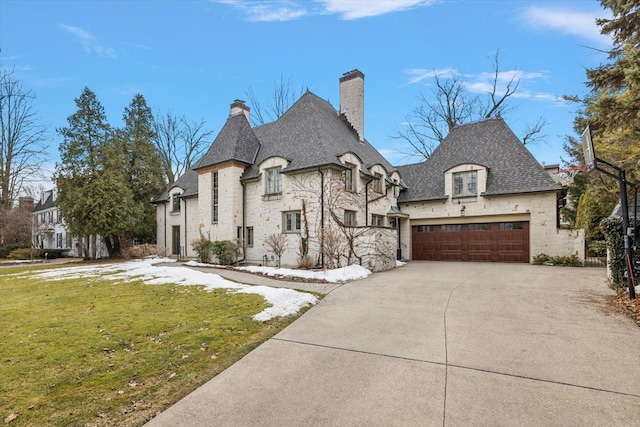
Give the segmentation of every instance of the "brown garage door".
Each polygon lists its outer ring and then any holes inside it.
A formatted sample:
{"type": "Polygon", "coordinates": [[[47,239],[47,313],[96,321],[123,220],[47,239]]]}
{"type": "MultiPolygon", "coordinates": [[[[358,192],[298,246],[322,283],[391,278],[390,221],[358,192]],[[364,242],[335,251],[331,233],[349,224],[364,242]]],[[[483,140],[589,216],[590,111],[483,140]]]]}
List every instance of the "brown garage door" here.
{"type": "Polygon", "coordinates": [[[529,263],[529,222],[500,222],[498,223],[452,224],[444,225],[425,225],[412,227],[412,252],[414,260],[444,260],[467,261],[514,262],[529,263]]]}

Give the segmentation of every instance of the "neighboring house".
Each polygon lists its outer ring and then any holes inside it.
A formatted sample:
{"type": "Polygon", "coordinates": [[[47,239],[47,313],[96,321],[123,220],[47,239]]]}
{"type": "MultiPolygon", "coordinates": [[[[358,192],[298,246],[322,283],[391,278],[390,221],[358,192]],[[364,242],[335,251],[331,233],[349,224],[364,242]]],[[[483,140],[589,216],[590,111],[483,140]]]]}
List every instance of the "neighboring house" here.
{"type": "MultiPolygon", "coordinates": [[[[35,247],[43,249],[60,249],[65,250],[65,255],[73,257],[83,257],[85,254],[92,253],[94,239],[81,239],[71,235],[67,230],[63,219],[57,205],[57,193],[55,189],[42,192],[41,198],[35,206],[33,213],[33,224],[32,243],[35,247]],[[83,252],[84,247],[88,252],[83,252]]],[[[96,258],[108,257],[108,253],[105,246],[101,241],[100,236],[96,236],[96,258]]]]}
{"type": "Polygon", "coordinates": [[[249,107],[237,99],[225,124],[204,156],[153,202],[157,205],[158,244],[174,255],[194,257],[193,242],[202,236],[214,240],[239,240],[242,245],[241,261],[273,264],[273,254],[266,241],[270,236],[284,234],[289,242],[281,263],[296,266],[308,240],[308,254],[322,266],[356,262],[375,269],[390,268],[394,259],[438,259],[481,261],[528,262],[540,251],[552,255],[570,255],[584,250],[580,233],[557,229],[557,201],[561,190],[500,118],[456,127],[426,162],[394,168],[364,137],[364,75],[355,69],[340,78],[340,112],[312,92],[307,92],[283,115],[272,123],[252,128],[249,123],[249,107]]]}
{"type": "Polygon", "coordinates": [[[412,219],[402,230],[402,241],[410,241],[410,259],[515,262],[530,262],[533,256],[542,253],[565,256],[576,254],[582,259],[584,255],[584,233],[580,230],[559,229],[558,202],[562,196],[562,189],[535,159],[500,117],[456,126],[427,160],[421,163],[399,167],[399,171],[408,187],[399,198],[400,209],[412,219]]]}

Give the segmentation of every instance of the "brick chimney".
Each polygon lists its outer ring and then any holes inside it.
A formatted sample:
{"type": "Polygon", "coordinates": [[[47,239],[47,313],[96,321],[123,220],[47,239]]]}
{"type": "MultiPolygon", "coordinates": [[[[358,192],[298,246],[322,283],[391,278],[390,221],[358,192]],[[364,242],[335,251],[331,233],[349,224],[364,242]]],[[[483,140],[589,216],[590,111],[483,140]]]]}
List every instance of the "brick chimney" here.
{"type": "Polygon", "coordinates": [[[340,83],[340,113],[344,115],[358,134],[360,140],[364,141],[364,74],[360,71],[356,69],[346,73],[339,79],[340,83]]]}
{"type": "Polygon", "coordinates": [[[246,105],[244,100],[236,99],[235,98],[234,102],[230,105],[231,110],[229,115],[233,116],[242,113],[244,114],[248,122],[250,118],[250,109],[251,108],[246,105]]]}

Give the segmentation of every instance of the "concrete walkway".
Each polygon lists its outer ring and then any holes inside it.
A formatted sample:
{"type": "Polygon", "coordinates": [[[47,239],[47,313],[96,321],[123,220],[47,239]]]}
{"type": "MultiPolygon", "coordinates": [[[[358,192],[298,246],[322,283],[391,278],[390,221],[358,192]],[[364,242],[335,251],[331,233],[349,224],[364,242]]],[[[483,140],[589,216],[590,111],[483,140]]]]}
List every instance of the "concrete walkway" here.
{"type": "Polygon", "coordinates": [[[348,283],[332,292],[290,326],[150,422],[148,426],[310,426],[640,426],[640,329],[629,319],[610,310],[606,299],[614,293],[607,287],[604,270],[505,264],[413,262],[402,268],[377,274],[365,280],[348,283]]]}

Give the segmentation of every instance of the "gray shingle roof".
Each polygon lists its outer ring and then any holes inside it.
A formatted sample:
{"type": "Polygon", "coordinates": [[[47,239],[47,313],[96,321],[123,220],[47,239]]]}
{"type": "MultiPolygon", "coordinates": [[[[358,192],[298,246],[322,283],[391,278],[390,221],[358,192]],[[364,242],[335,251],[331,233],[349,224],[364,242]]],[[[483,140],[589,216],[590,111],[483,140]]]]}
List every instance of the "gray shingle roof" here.
{"type": "Polygon", "coordinates": [[[163,203],[169,201],[169,193],[173,188],[178,187],[182,188],[184,190],[181,196],[182,198],[194,196],[198,194],[198,174],[194,169],[190,169],[182,175],[162,193],[159,197],[155,199],[152,203],[163,203]]]}
{"type": "Polygon", "coordinates": [[[230,116],[210,147],[204,155],[194,166],[195,170],[233,160],[248,164],[252,164],[260,144],[244,114],[242,113],[230,116]]]}
{"type": "Polygon", "coordinates": [[[404,202],[427,200],[445,199],[444,172],[454,166],[471,163],[485,166],[489,169],[485,196],[507,194],[549,191],[554,191],[560,188],[526,148],[501,118],[492,118],[455,127],[441,143],[427,160],[421,163],[398,167],[400,174],[409,188],[401,193],[399,201],[404,202]]]}
{"type": "Polygon", "coordinates": [[[288,159],[290,163],[283,171],[284,173],[308,169],[326,165],[343,166],[338,157],[348,152],[353,152],[362,160],[365,174],[374,164],[381,164],[390,172],[396,169],[372,146],[366,141],[360,141],[356,132],[346,120],[330,104],[308,90],[292,107],[276,121],[268,125],[255,129],[261,144],[254,166],[245,170],[244,179],[252,179],[259,175],[258,165],[268,158],[276,156],[288,159]]]}
{"type": "Polygon", "coordinates": [[[52,190],[48,191],[48,192],[46,200],[41,200],[35,205],[33,213],[34,212],[36,212],[44,210],[49,209],[56,206],[56,201],[54,198],[54,192],[55,191],[52,190]]]}

